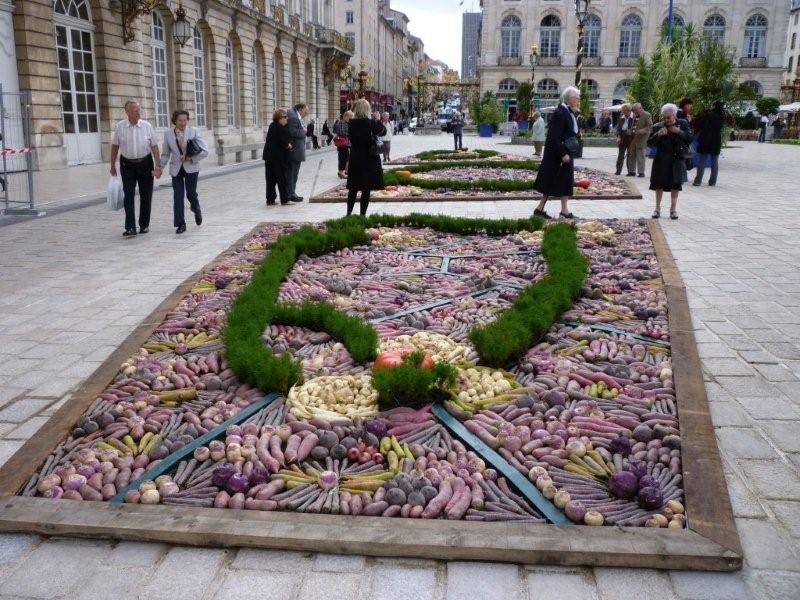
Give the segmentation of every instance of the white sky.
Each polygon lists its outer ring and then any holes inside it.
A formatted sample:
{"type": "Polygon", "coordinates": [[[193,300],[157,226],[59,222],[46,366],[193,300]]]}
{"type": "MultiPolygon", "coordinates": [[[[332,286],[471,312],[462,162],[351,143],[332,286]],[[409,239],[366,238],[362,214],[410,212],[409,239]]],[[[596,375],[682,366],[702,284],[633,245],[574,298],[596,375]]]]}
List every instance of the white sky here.
{"type": "Polygon", "coordinates": [[[403,12],[409,17],[409,29],[412,34],[423,39],[425,51],[431,58],[441,60],[447,63],[449,67],[461,71],[461,52],[462,12],[478,12],[480,8],[479,0],[466,0],[460,5],[461,0],[391,0],[391,8],[403,12]]]}

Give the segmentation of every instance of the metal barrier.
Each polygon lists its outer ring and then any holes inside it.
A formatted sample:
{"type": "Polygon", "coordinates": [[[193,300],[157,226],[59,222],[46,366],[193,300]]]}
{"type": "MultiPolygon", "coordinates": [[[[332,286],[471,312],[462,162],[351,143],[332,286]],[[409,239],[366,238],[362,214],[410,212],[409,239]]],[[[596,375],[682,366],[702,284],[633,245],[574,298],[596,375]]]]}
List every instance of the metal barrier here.
{"type": "Polygon", "coordinates": [[[0,85],[0,204],[3,215],[43,215],[44,213],[34,208],[33,163],[31,137],[31,111],[30,92],[4,92],[0,85]]]}

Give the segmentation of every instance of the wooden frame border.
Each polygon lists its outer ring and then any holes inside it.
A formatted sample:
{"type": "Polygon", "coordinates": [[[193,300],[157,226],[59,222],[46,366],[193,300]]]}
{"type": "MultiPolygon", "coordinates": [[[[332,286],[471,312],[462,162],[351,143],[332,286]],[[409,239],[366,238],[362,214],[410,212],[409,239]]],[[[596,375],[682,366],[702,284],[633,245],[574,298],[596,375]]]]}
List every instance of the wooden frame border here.
{"type": "MultiPolygon", "coordinates": [[[[650,220],[649,229],[662,272],[668,302],[676,388],[683,440],[682,457],[688,528],[684,530],[580,526],[560,527],[548,524],[484,523],[380,518],[232,510],[78,502],[67,503],[15,495],[117,371],[118,365],[134,353],[208,266],[186,280],[146,318],[75,394],[0,470],[0,531],[173,543],[200,546],[249,547],[454,560],[484,560],[518,563],[728,571],[741,569],[743,559],[712,424],[685,289],[659,224],[650,220]]],[[[209,264],[230,253],[262,225],[258,226],[209,264]]]]}

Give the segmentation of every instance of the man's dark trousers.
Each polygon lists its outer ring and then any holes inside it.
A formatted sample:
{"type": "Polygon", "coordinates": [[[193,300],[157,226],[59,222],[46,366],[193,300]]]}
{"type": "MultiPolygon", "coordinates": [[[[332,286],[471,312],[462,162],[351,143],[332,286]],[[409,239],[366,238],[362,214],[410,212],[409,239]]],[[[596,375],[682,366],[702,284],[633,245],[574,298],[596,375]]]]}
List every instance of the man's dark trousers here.
{"type": "Polygon", "coordinates": [[[123,185],[125,218],[125,230],[136,230],[136,220],[134,199],[137,183],[139,188],[140,204],[139,227],[144,229],[149,227],[154,179],[152,174],[154,167],[152,155],[148,156],[139,162],[132,162],[124,157],[120,157],[120,171],[123,185]]]}

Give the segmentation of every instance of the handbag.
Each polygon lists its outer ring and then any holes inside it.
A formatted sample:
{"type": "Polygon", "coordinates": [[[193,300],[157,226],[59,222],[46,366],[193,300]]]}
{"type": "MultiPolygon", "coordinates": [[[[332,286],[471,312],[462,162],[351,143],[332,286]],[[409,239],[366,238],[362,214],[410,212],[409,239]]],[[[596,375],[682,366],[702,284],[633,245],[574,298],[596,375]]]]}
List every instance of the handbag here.
{"type": "Polygon", "coordinates": [[[350,142],[348,138],[340,135],[336,135],[333,139],[334,146],[338,148],[346,148],[350,146],[350,142]]]}
{"type": "Polygon", "coordinates": [[[564,145],[570,155],[574,155],[578,153],[580,149],[580,143],[576,135],[568,138],[564,141],[564,145]]]}
{"type": "MultiPolygon", "coordinates": [[[[188,157],[192,157],[201,153],[202,149],[198,142],[196,138],[192,138],[185,141],[186,148],[183,154],[188,157]]],[[[177,130],[174,129],[175,140],[179,150],[181,150],[180,145],[178,142],[177,130]]]]}

